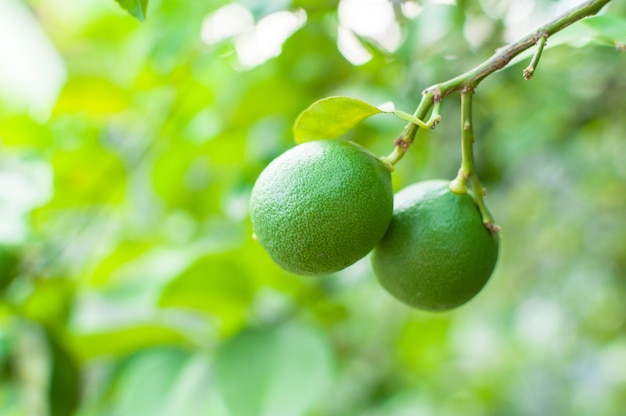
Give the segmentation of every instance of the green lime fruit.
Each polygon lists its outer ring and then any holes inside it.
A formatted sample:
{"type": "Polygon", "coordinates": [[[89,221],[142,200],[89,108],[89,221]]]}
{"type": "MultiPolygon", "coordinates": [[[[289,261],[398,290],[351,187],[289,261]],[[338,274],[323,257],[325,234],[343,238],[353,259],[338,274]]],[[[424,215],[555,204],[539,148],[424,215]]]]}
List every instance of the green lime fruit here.
{"type": "Polygon", "coordinates": [[[498,233],[492,234],[483,223],[481,214],[471,195],[454,193],[449,188],[449,182],[444,180],[432,180],[414,184],[396,193],[393,218],[385,235],[373,252],[371,258],[373,269],[381,285],[397,299],[416,308],[435,311],[449,310],[468,301],[481,291],[492,273],[498,257],[499,241],[498,233]]]}
{"type": "Polygon", "coordinates": [[[393,193],[389,168],[377,157],[364,148],[354,143],[341,140],[319,140],[305,143],[292,148],[271,162],[260,175],[253,188],[250,201],[250,215],[256,238],[276,263],[286,270],[297,274],[312,275],[331,273],[345,268],[367,255],[382,238],[390,222],[393,211],[393,193]]]}

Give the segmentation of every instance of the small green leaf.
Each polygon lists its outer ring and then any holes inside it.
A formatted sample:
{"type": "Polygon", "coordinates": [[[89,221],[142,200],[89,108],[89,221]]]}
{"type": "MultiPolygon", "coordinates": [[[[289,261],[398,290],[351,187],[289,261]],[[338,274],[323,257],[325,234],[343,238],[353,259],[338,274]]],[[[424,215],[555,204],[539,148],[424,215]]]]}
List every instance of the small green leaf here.
{"type": "Polygon", "coordinates": [[[117,3],[132,16],[140,21],[144,21],[147,15],[147,9],[149,0],[116,0],[117,3]]]}
{"type": "Polygon", "coordinates": [[[332,364],[330,347],[326,339],[318,332],[306,327],[290,324],[276,328],[248,330],[241,333],[226,343],[218,350],[214,365],[216,386],[231,416],[291,416],[304,415],[332,383],[332,364]]]}
{"type": "Polygon", "coordinates": [[[614,15],[602,15],[588,18],[581,21],[581,23],[592,29],[600,38],[599,40],[604,41],[613,46],[623,46],[626,42],[626,19],[621,18],[614,15]]]}
{"type": "Polygon", "coordinates": [[[296,120],[293,130],[295,141],[301,143],[314,140],[335,138],[348,131],[357,124],[366,118],[385,111],[363,101],[348,97],[337,96],[322,99],[315,102],[301,113],[296,120]]]}

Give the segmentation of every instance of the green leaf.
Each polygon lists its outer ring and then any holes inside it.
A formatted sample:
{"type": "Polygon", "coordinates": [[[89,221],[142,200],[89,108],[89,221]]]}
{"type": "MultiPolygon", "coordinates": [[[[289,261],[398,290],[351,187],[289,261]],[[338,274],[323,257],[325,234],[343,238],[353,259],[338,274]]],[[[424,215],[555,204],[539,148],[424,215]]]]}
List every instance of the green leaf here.
{"type": "Polygon", "coordinates": [[[293,130],[295,141],[299,143],[316,140],[335,138],[348,131],[364,119],[380,113],[391,113],[401,120],[416,124],[422,128],[430,128],[425,122],[416,118],[412,115],[394,108],[393,103],[389,102],[377,107],[363,101],[349,97],[337,96],[322,99],[315,102],[300,114],[296,120],[293,130]]]}
{"type": "Polygon", "coordinates": [[[251,329],[241,333],[222,346],[218,351],[214,365],[216,383],[226,406],[232,416],[293,416],[305,414],[332,382],[332,369],[330,348],[325,338],[312,329],[291,324],[281,327],[261,330],[251,329]]]}
{"type": "Polygon", "coordinates": [[[117,3],[132,16],[140,21],[144,21],[147,15],[147,9],[149,0],[116,0],[117,3]]]}
{"type": "Polygon", "coordinates": [[[296,120],[293,130],[295,141],[301,143],[314,140],[335,138],[346,132],[364,119],[373,115],[386,112],[377,107],[360,100],[348,97],[337,96],[322,99],[315,102],[301,113],[296,120]]]}
{"type": "Polygon", "coordinates": [[[602,15],[588,18],[581,21],[581,23],[592,29],[596,33],[599,38],[598,40],[603,41],[611,45],[623,48],[626,43],[626,20],[614,15],[602,15]]]}

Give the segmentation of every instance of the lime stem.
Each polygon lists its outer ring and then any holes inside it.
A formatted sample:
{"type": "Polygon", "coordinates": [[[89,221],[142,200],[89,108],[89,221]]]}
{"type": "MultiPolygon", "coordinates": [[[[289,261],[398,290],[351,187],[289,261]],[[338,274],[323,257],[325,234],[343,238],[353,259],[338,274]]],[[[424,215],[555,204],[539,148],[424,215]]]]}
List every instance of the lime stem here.
{"type": "MultiPolygon", "coordinates": [[[[382,159],[392,165],[395,165],[398,161],[402,159],[413,142],[414,142],[416,133],[419,129],[420,125],[410,122],[405,127],[403,131],[398,138],[395,139],[394,143],[395,147],[391,154],[390,154],[382,159]]],[[[418,107],[412,117],[418,120],[423,120],[435,103],[435,110],[438,112],[433,111],[430,119],[426,122],[422,122],[427,128],[432,128],[438,124],[441,119],[439,112],[439,106],[434,102],[433,93],[425,91],[418,107]]]]}
{"type": "Polygon", "coordinates": [[[456,177],[449,185],[451,191],[458,194],[467,194],[467,182],[470,182],[473,193],[473,197],[480,211],[485,226],[492,232],[498,228],[493,224],[493,219],[484,202],[484,197],[486,194],[486,190],[482,185],[478,177],[474,158],[473,147],[476,140],[473,128],[472,113],[472,99],[474,91],[468,88],[463,90],[461,96],[461,139],[462,159],[461,166],[456,177]]]}
{"type": "Polygon", "coordinates": [[[530,80],[534,74],[535,71],[538,65],[539,61],[547,40],[547,35],[543,35],[539,40],[537,44],[537,49],[534,54],[529,65],[523,70],[523,76],[525,80],[530,80]]]}

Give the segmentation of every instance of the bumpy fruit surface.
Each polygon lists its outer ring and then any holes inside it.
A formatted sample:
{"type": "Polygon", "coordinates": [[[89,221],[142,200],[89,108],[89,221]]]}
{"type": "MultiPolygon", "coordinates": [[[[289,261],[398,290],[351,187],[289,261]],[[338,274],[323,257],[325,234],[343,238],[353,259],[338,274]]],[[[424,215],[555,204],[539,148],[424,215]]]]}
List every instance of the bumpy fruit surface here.
{"type": "Polygon", "coordinates": [[[414,184],[396,193],[394,213],[389,229],[371,255],[372,266],[381,285],[396,298],[413,307],[429,310],[447,310],[463,304],[476,295],[486,284],[496,264],[499,244],[498,235],[493,235],[483,224],[481,215],[472,197],[468,194],[458,195],[449,190],[449,181],[433,180],[414,184]]]}
{"type": "Polygon", "coordinates": [[[253,228],[259,242],[278,265],[293,273],[311,275],[330,273],[343,269],[367,255],[382,238],[390,222],[393,211],[393,193],[389,169],[374,155],[362,147],[351,142],[340,140],[321,140],[301,144],[289,150],[270,163],[257,179],[251,194],[250,211],[253,228]]]}

